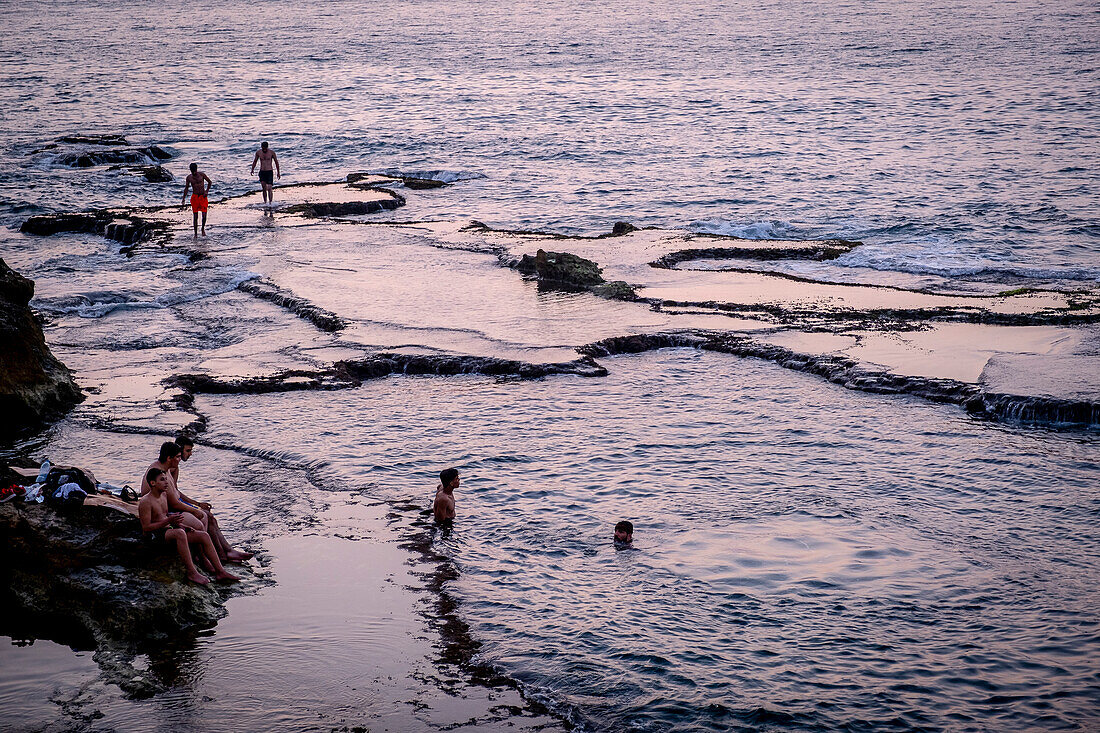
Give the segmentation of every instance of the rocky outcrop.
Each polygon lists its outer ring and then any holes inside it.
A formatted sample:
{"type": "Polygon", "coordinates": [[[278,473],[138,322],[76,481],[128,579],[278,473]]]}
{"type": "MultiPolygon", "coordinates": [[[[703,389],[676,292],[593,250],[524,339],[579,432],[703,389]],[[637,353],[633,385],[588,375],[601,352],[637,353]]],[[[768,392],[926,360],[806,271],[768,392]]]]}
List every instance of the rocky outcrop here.
{"type": "Polygon", "coordinates": [[[699,260],[730,259],[744,259],[762,261],[785,260],[831,260],[849,252],[862,243],[845,240],[793,241],[786,243],[772,240],[758,241],[746,241],[744,245],[703,248],[692,248],[675,251],[665,255],[650,263],[652,267],[670,269],[681,263],[699,260]]]}
{"type": "Polygon", "coordinates": [[[34,283],[14,271],[0,258],[0,415],[0,438],[10,437],[29,430],[61,415],[83,398],[69,370],[52,355],[45,341],[41,326],[28,305],[34,291],[34,283]]]}
{"type": "Polygon", "coordinates": [[[129,144],[124,135],[106,134],[104,135],[76,135],[64,136],[56,140],[60,143],[111,146],[119,146],[129,144]]]}
{"type": "Polygon", "coordinates": [[[405,204],[404,198],[388,190],[370,187],[371,191],[383,191],[391,198],[365,201],[331,202],[309,202],[292,205],[283,209],[283,213],[299,214],[308,218],[340,217],[355,216],[369,214],[384,210],[393,210],[405,204]]]}
{"type": "Polygon", "coordinates": [[[357,387],[365,381],[396,374],[449,376],[474,374],[527,380],[562,374],[571,374],[589,377],[606,376],[607,371],[593,359],[587,356],[568,362],[548,363],[531,363],[498,358],[461,355],[380,353],[361,359],[337,361],[331,368],[311,370],[289,370],[265,376],[229,379],[200,374],[174,375],[163,380],[166,385],[180,389],[185,394],[176,402],[186,409],[193,405],[192,394],[252,394],[309,390],[327,390],[357,387]]]}
{"type": "Polygon", "coordinates": [[[94,233],[128,245],[132,245],[150,239],[156,234],[166,233],[167,225],[162,222],[150,222],[135,216],[121,216],[109,211],[93,211],[84,213],[66,214],[50,214],[33,216],[24,221],[19,230],[23,233],[40,236],[47,236],[59,233],[94,233]]]}
{"type": "Polygon", "coordinates": [[[101,165],[130,164],[156,164],[160,161],[172,159],[172,155],[162,148],[154,145],[141,148],[106,150],[90,150],[69,152],[58,155],[57,160],[59,164],[75,168],[86,168],[101,165]]]}
{"type": "Polygon", "coordinates": [[[548,252],[539,248],[535,256],[525,255],[518,259],[501,258],[502,263],[525,274],[535,276],[542,288],[592,292],[602,298],[631,301],[638,300],[634,288],[624,281],[606,281],[602,276],[602,270],[597,263],[570,253],[560,252],[548,252]]]}
{"type": "Polygon", "coordinates": [[[16,501],[0,504],[0,545],[5,548],[0,574],[3,580],[2,602],[7,619],[18,618],[30,625],[34,636],[53,639],[97,651],[96,658],[110,680],[135,697],[149,696],[161,688],[156,678],[127,664],[133,654],[168,643],[179,644],[185,637],[215,624],[226,612],[223,604],[227,597],[257,586],[253,583],[199,586],[184,581],[183,565],[167,543],[152,548],[142,538],[138,518],[119,501],[91,496],[83,507],[62,514],[45,505],[16,501]]]}
{"type": "Polygon", "coordinates": [[[118,165],[120,166],[112,166],[107,170],[125,170],[142,176],[147,182],[156,183],[170,182],[174,180],[173,174],[161,165],[148,165],[126,166],[118,165]]]}
{"type": "Polygon", "coordinates": [[[329,332],[334,332],[343,329],[346,324],[339,316],[314,304],[309,301],[279,287],[267,280],[249,280],[238,285],[238,289],[261,299],[266,300],[286,309],[299,317],[312,323],[320,329],[329,332]]]}
{"type": "Polygon", "coordinates": [[[684,332],[647,334],[608,338],[579,348],[580,353],[594,357],[641,352],[667,348],[688,347],[746,357],[765,359],[792,370],[814,374],[845,388],[880,394],[906,394],[932,401],[959,405],[974,415],[991,419],[1015,422],[1035,422],[1053,426],[1095,427],[1100,425],[1100,403],[1084,400],[1069,400],[1045,397],[987,393],[979,385],[950,379],[897,374],[846,356],[834,354],[809,354],[735,334],[718,332],[684,332]]]}

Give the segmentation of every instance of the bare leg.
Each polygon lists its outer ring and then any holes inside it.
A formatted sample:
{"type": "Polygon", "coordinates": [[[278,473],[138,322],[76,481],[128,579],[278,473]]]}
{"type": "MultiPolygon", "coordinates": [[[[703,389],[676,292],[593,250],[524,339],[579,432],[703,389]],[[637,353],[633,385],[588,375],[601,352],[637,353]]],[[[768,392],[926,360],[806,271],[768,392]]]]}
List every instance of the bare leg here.
{"type": "Polygon", "coordinates": [[[239,578],[227,572],[219,559],[209,534],[205,532],[196,531],[188,533],[188,538],[190,542],[196,543],[200,544],[207,559],[213,565],[216,579],[221,580],[234,581],[238,581],[239,578]]]}
{"type": "Polygon", "coordinates": [[[187,571],[187,578],[193,582],[202,585],[208,584],[210,582],[207,578],[197,571],[192,559],[187,534],[181,529],[177,528],[173,528],[165,531],[165,538],[166,542],[175,543],[179,556],[184,563],[187,571]]]}
{"type": "Polygon", "coordinates": [[[193,212],[193,225],[196,238],[198,236],[199,222],[199,212],[193,212]]]}
{"type": "Polygon", "coordinates": [[[253,553],[235,550],[225,538],[216,519],[212,513],[207,512],[207,516],[209,520],[208,532],[212,539],[219,556],[222,561],[237,562],[242,562],[252,557],[253,553]]]}
{"type": "Polygon", "coordinates": [[[203,211],[202,214],[202,236],[205,236],[205,228],[207,220],[207,212],[203,211]]]}

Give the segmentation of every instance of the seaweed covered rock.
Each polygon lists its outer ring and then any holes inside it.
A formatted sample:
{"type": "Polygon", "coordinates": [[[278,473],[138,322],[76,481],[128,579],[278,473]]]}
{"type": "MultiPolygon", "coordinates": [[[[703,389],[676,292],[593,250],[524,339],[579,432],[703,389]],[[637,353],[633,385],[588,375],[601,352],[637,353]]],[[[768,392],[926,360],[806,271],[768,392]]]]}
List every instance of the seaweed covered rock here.
{"type": "Polygon", "coordinates": [[[5,417],[0,423],[0,437],[10,437],[58,417],[83,398],[70,372],[49,350],[40,325],[29,306],[34,290],[34,282],[16,273],[0,258],[0,411],[5,417]]]}
{"type": "Polygon", "coordinates": [[[638,299],[634,288],[624,281],[606,281],[602,276],[602,270],[597,263],[574,254],[562,252],[548,252],[539,248],[535,256],[523,255],[520,259],[507,264],[525,274],[536,276],[540,286],[557,289],[588,291],[603,298],[632,301],[638,299]]]}

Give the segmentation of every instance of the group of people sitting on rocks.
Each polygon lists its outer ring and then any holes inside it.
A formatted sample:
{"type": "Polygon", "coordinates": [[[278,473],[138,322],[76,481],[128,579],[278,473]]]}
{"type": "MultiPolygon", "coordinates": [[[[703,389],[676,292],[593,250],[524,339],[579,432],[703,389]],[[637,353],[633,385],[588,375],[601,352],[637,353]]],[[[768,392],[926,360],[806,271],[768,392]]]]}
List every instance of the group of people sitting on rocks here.
{"type": "Polygon", "coordinates": [[[179,471],[181,462],[190,459],[194,449],[194,441],[184,435],[161,445],[158,458],[149,466],[142,480],[138,512],[141,526],[147,540],[155,544],[167,543],[175,547],[187,570],[187,579],[198,584],[209,584],[209,579],[197,569],[192,554],[192,545],[199,554],[204,568],[212,574],[216,580],[232,582],[240,579],[226,570],[223,563],[240,563],[252,557],[252,553],[236,550],[226,540],[212,511],[210,503],[191,499],[179,490],[179,471]]]}

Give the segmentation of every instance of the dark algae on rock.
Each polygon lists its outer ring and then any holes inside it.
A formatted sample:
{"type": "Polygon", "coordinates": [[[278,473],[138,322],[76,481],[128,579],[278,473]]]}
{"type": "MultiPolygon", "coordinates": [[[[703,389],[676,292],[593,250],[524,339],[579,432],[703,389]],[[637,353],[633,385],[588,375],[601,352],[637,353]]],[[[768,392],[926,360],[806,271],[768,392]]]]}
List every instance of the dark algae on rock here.
{"type": "Polygon", "coordinates": [[[146,697],[165,688],[152,672],[136,670],[131,663],[136,654],[153,653],[166,643],[178,644],[213,625],[226,614],[224,600],[256,587],[256,583],[200,586],[183,581],[183,566],[170,547],[151,547],[143,538],[135,511],[118,500],[90,498],[83,507],[62,514],[44,504],[11,501],[0,505],[0,542],[6,551],[0,569],[3,586],[2,604],[5,618],[27,634],[97,651],[95,657],[108,681],[118,684],[129,696],[146,697]]]}
{"type": "Polygon", "coordinates": [[[29,306],[34,290],[34,282],[16,273],[0,258],[0,415],[0,438],[13,436],[58,417],[82,399],[82,394],[68,369],[52,355],[45,341],[40,324],[29,306]]]}

